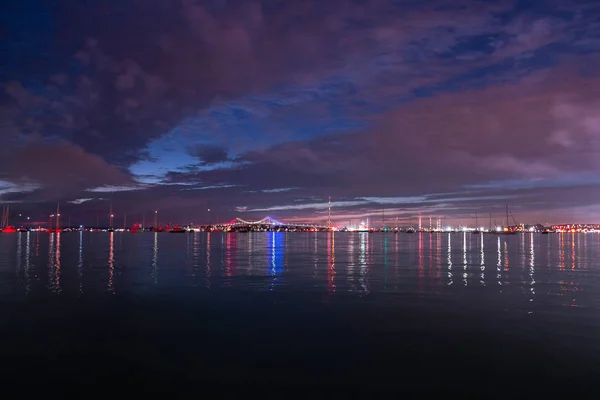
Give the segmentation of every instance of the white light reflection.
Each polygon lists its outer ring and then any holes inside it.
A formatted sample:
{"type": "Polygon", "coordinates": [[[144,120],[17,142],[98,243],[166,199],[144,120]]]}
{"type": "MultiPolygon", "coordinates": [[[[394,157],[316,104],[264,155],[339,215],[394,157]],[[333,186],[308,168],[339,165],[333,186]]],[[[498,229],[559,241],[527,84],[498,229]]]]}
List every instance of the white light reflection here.
{"type": "Polygon", "coordinates": [[[354,281],[355,277],[355,265],[354,258],[355,254],[354,249],[354,242],[357,235],[354,234],[349,235],[348,248],[348,255],[347,272],[346,276],[350,286],[352,290],[356,290],[356,285],[354,281]]]}
{"type": "MultiPolygon", "coordinates": [[[[224,276],[228,278],[232,277],[232,270],[233,264],[232,259],[232,255],[235,250],[235,244],[232,242],[235,236],[231,234],[226,234],[225,246],[223,246],[225,254],[224,261],[224,276]]],[[[231,281],[228,279],[224,281],[224,286],[231,286],[231,281]]]]}
{"type": "Polygon", "coordinates": [[[463,232],[463,280],[464,286],[468,286],[467,275],[467,257],[466,236],[466,232],[463,232]]]}
{"type": "Polygon", "coordinates": [[[55,245],[55,239],[56,233],[49,233],[48,266],[48,283],[50,291],[55,292],[55,285],[54,287],[55,281],[55,251],[54,253],[55,245]]]}
{"type": "Polygon", "coordinates": [[[328,231],[328,250],[329,254],[328,261],[329,262],[328,269],[328,282],[327,287],[329,293],[334,293],[336,290],[335,277],[336,273],[335,268],[335,233],[332,231],[328,231]]]}
{"type": "Polygon", "coordinates": [[[485,263],[484,242],[484,236],[482,233],[480,236],[480,268],[481,272],[480,277],[480,281],[481,285],[485,286],[485,263]]]}
{"type": "Polygon", "coordinates": [[[205,280],[205,285],[208,290],[211,290],[211,233],[207,232],[206,254],[205,280]]]}
{"type": "Polygon", "coordinates": [[[367,262],[366,264],[367,237],[368,233],[364,232],[360,232],[359,261],[359,265],[361,273],[359,280],[361,285],[363,294],[368,294],[369,290],[367,282],[367,262]]]}
{"type": "Polygon", "coordinates": [[[531,297],[530,299],[531,303],[534,299],[535,295],[535,276],[534,278],[535,270],[535,261],[534,238],[534,234],[530,234],[530,264],[529,262],[530,269],[529,273],[530,277],[530,291],[531,297]]]}
{"type": "Polygon", "coordinates": [[[313,278],[316,278],[318,274],[318,234],[316,230],[314,233],[314,243],[313,262],[314,266],[313,271],[313,278]]]}
{"type": "Polygon", "coordinates": [[[395,280],[394,282],[396,283],[395,288],[397,288],[397,283],[399,268],[399,238],[397,237],[401,236],[399,234],[395,234],[395,268],[394,266],[395,272],[395,280]]]}
{"type": "Polygon", "coordinates": [[[523,233],[520,235],[521,239],[519,251],[521,255],[521,262],[520,264],[524,270],[526,267],[526,254],[525,239],[526,233],[523,233]]]}
{"type": "Polygon", "coordinates": [[[574,271],[576,270],[575,251],[575,242],[576,238],[575,233],[572,233],[571,240],[571,270],[574,271]]]}
{"type": "Polygon", "coordinates": [[[502,280],[501,282],[502,274],[502,259],[501,244],[500,237],[498,237],[497,240],[497,281],[498,285],[502,285],[502,280]]]}
{"type": "Polygon", "coordinates": [[[252,256],[253,252],[253,237],[252,233],[247,235],[248,239],[247,249],[248,257],[248,273],[250,273],[253,269],[253,260],[252,256]]]}
{"type": "Polygon", "coordinates": [[[30,233],[29,230],[26,234],[26,238],[25,259],[25,268],[24,266],[25,282],[26,285],[25,290],[27,295],[30,292],[31,288],[31,274],[30,251],[30,233]]]}
{"type": "Polygon", "coordinates": [[[158,284],[158,232],[154,232],[153,256],[152,261],[151,277],[153,278],[154,284],[158,284]]]}
{"type": "Polygon", "coordinates": [[[83,247],[82,243],[83,237],[83,231],[79,231],[79,250],[78,265],[77,269],[78,269],[79,291],[80,296],[83,292],[83,283],[82,279],[83,271],[83,247]]]}
{"type": "Polygon", "coordinates": [[[17,236],[17,245],[16,270],[16,274],[17,278],[20,274],[20,271],[22,267],[22,235],[18,231],[17,236]]]}
{"type": "Polygon", "coordinates": [[[114,282],[114,232],[110,232],[109,237],[109,248],[108,271],[108,291],[113,294],[115,293],[114,282]]]}
{"type": "Polygon", "coordinates": [[[510,272],[509,265],[509,260],[508,247],[508,243],[506,240],[504,243],[504,272],[506,273],[505,276],[506,277],[505,284],[509,284],[510,283],[508,279],[509,275],[509,270],[510,272]]]}
{"type": "Polygon", "coordinates": [[[55,280],[54,283],[54,287],[56,294],[60,294],[62,290],[60,285],[61,269],[61,233],[57,231],[56,236],[55,246],[54,269],[54,276],[55,280]]]}
{"type": "MultiPolygon", "coordinates": [[[[193,236],[193,253],[192,251],[193,258],[193,262],[192,277],[196,278],[198,267],[198,262],[200,254],[199,233],[200,232],[194,231],[193,236]]],[[[196,285],[196,279],[193,279],[193,284],[196,285]]]]}
{"type": "Polygon", "coordinates": [[[450,286],[453,284],[452,263],[451,239],[451,233],[448,233],[448,243],[447,254],[448,274],[448,284],[446,285],[450,286]]]}

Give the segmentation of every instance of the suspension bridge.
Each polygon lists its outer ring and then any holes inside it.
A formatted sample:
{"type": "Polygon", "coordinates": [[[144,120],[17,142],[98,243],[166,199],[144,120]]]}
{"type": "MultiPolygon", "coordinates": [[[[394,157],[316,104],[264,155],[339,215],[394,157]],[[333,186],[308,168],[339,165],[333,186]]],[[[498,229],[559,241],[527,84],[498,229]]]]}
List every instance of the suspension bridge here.
{"type": "Polygon", "coordinates": [[[299,230],[328,229],[327,225],[297,223],[293,222],[282,222],[268,216],[262,219],[254,221],[250,221],[240,218],[236,218],[222,225],[224,227],[230,230],[289,230],[294,229],[299,230]]]}

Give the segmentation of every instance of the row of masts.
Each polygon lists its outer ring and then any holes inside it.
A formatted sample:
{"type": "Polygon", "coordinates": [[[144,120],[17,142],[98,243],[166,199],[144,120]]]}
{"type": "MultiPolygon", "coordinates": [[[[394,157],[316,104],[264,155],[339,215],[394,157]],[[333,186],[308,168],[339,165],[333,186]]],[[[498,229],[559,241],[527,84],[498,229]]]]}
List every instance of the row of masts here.
{"type": "Polygon", "coordinates": [[[10,206],[3,206],[2,209],[2,213],[0,223],[0,229],[3,229],[9,226],[9,222],[10,206]]]}
{"type": "MultiPolygon", "coordinates": [[[[429,216],[429,231],[438,230],[442,230],[442,218],[436,216],[436,225],[434,228],[433,223],[432,216],[429,216]]],[[[509,211],[508,205],[505,206],[506,214],[506,227],[510,227],[509,214],[512,218],[515,226],[517,225],[516,221],[513,215],[509,211]]],[[[422,218],[421,213],[419,213],[418,220],[418,230],[421,231],[425,229],[422,222],[422,218]]],[[[381,220],[381,227],[385,229],[386,224],[385,217],[385,209],[382,209],[381,220]]],[[[475,232],[479,232],[478,214],[476,211],[475,216],[475,232]]],[[[489,228],[490,232],[493,228],[492,221],[492,214],[488,212],[489,218],[489,228]]],[[[396,217],[396,227],[400,226],[399,225],[399,217],[396,217]]],[[[414,229],[412,221],[411,219],[409,227],[414,229]]],[[[330,222],[330,210],[329,214],[328,227],[330,222]]],[[[495,226],[495,220],[494,223],[495,226]]]]}

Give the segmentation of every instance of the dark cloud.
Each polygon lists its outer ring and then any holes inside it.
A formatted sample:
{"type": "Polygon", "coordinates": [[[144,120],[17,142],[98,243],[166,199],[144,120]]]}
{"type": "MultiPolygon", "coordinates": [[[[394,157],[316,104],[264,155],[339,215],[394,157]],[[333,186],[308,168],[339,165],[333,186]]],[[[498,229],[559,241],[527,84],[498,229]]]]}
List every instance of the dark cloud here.
{"type": "Polygon", "coordinates": [[[211,165],[227,161],[228,157],[227,149],[221,146],[206,144],[200,144],[189,149],[189,154],[199,159],[201,165],[211,165]]]}
{"type": "Polygon", "coordinates": [[[16,149],[8,156],[0,161],[1,179],[19,184],[38,188],[35,194],[38,200],[59,200],[84,190],[107,185],[130,185],[134,183],[129,175],[113,165],[108,164],[99,156],[85,152],[82,148],[65,142],[53,144],[44,144],[32,143],[21,148],[16,149]]]}

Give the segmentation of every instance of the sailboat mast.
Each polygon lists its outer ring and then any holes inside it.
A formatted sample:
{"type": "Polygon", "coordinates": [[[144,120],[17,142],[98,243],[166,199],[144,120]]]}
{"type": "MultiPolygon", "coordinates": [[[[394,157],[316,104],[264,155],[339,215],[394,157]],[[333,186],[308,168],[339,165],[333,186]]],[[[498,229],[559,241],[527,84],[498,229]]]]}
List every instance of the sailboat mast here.
{"type": "Polygon", "coordinates": [[[508,206],[506,203],[506,226],[508,229],[509,225],[509,219],[508,210],[508,206]]]}
{"type": "Polygon", "coordinates": [[[60,228],[59,220],[60,216],[60,212],[59,203],[57,203],[56,216],[56,221],[55,226],[57,230],[60,228]]]}
{"type": "Polygon", "coordinates": [[[328,228],[331,228],[331,196],[328,196],[328,220],[327,224],[328,228]]]}

